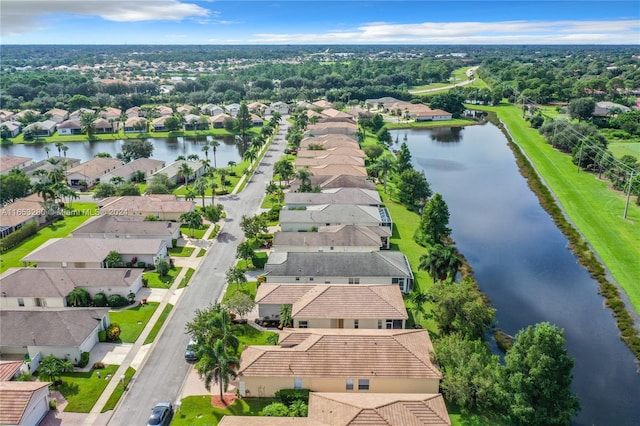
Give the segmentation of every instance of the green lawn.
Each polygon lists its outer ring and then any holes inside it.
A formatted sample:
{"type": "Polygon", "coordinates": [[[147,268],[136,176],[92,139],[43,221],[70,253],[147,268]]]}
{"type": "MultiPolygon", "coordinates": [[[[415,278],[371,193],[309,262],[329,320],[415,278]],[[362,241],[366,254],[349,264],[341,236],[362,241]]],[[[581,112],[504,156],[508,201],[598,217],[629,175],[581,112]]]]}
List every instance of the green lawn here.
{"type": "Polygon", "coordinates": [[[119,324],[121,329],[120,340],[124,343],[134,343],[137,339],[155,311],[160,304],[156,302],[148,302],[147,304],[134,307],[115,312],[111,312],[109,313],[111,324],[115,323],[119,324]]]}
{"type": "Polygon", "coordinates": [[[178,289],[183,288],[187,286],[192,277],[196,270],[192,268],[188,268],[186,272],[184,277],[183,277],[179,286],[178,285],[178,289]]]}
{"type": "MultiPolygon", "coordinates": [[[[274,398],[247,398],[237,400],[225,409],[212,407],[210,394],[203,396],[190,396],[183,399],[180,411],[175,414],[171,425],[217,425],[221,418],[225,415],[248,416],[259,416],[264,407],[276,401],[274,398]]],[[[215,391],[214,386],[211,391],[215,391]]]]}
{"type": "Polygon", "coordinates": [[[228,285],[224,296],[221,303],[223,303],[234,293],[238,290],[247,292],[254,300],[257,292],[257,281],[250,281],[241,286],[237,286],[236,284],[232,284],[228,285]]]}
{"type": "Polygon", "coordinates": [[[220,225],[216,224],[214,227],[214,229],[209,236],[208,239],[214,239],[215,237],[218,233],[220,229],[220,225]]]}
{"type": "Polygon", "coordinates": [[[183,257],[187,257],[191,256],[195,249],[194,247],[188,247],[184,246],[182,247],[176,247],[170,248],[169,247],[168,252],[170,256],[183,257]]]}
{"type": "Polygon", "coordinates": [[[66,412],[74,412],[87,413],[91,410],[113,376],[119,365],[109,365],[104,369],[87,372],[79,372],[69,373],[62,375],[63,384],[58,387],[58,389],[69,403],[64,410],[66,412]],[[110,373],[111,375],[109,380],[105,379],[110,373]],[[98,378],[98,371],[102,377],[98,378]]]}
{"type": "Polygon", "coordinates": [[[146,279],[147,283],[147,287],[152,288],[168,289],[173,283],[176,277],[181,271],[182,267],[177,267],[174,269],[170,269],[166,276],[160,277],[159,272],[147,272],[143,274],[143,279],[146,279]]]}
{"type": "Polygon", "coordinates": [[[597,180],[594,175],[578,171],[570,156],[562,153],[551,147],[535,129],[531,129],[521,117],[521,112],[517,107],[510,105],[502,105],[497,107],[478,107],[478,109],[493,111],[505,122],[515,140],[531,160],[537,171],[549,186],[572,221],[586,238],[629,297],[636,310],[640,313],[640,261],[640,207],[630,203],[627,220],[622,218],[626,199],[622,193],[611,190],[607,182],[597,180]]]}
{"type": "Polygon", "coordinates": [[[145,338],[144,345],[145,345],[153,342],[162,327],[173,307],[173,304],[167,304],[160,315],[146,339],[145,338]]]}
{"type": "Polygon", "coordinates": [[[124,392],[125,388],[130,382],[136,370],[132,367],[128,367],[125,374],[124,386],[120,385],[116,387],[107,401],[104,406],[101,412],[103,413],[110,410],[114,409],[120,398],[124,392]]]}
{"type": "Polygon", "coordinates": [[[244,345],[269,345],[268,341],[270,336],[277,334],[277,333],[269,331],[261,331],[248,324],[243,324],[239,326],[240,331],[236,335],[238,338],[240,345],[240,352],[244,345]]]}
{"type": "Polygon", "coordinates": [[[41,229],[34,235],[27,239],[17,246],[3,253],[0,257],[0,273],[11,267],[22,267],[23,265],[20,260],[45,242],[52,238],[60,238],[65,237],[80,225],[92,216],[97,214],[97,207],[95,203],[73,202],[73,210],[84,213],[78,216],[65,215],[63,219],[41,229]]]}
{"type": "Polygon", "coordinates": [[[616,142],[608,144],[608,149],[616,158],[620,158],[625,155],[635,156],[640,162],[640,143],[636,142],[616,142]]]}
{"type": "Polygon", "coordinates": [[[418,122],[414,121],[397,123],[391,123],[387,122],[385,125],[389,130],[411,128],[421,128],[444,127],[442,126],[451,127],[460,127],[469,125],[478,124],[476,121],[469,119],[460,118],[462,119],[455,119],[444,121],[434,121],[418,122]]]}
{"type": "Polygon", "coordinates": [[[208,228],[208,226],[203,225],[201,229],[194,229],[192,234],[192,230],[186,225],[181,225],[181,230],[182,234],[186,235],[186,236],[198,239],[202,239],[204,235],[208,228]]]}
{"type": "Polygon", "coordinates": [[[200,248],[197,255],[195,256],[198,257],[203,257],[206,253],[206,249],[202,248],[200,248]]]}

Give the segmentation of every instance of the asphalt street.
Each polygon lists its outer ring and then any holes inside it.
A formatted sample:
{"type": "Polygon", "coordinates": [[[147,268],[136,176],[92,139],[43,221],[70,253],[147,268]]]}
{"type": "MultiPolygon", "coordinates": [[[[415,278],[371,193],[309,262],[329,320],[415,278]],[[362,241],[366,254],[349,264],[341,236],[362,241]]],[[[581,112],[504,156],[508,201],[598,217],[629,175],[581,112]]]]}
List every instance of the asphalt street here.
{"type": "Polygon", "coordinates": [[[111,418],[109,425],[138,425],[146,424],[152,408],[157,402],[164,401],[176,402],[191,365],[184,360],[184,353],[189,337],[185,332],[185,324],[193,318],[195,309],[205,308],[219,299],[225,283],[225,273],[235,260],[236,247],[245,238],[239,226],[241,215],[252,215],[257,212],[265,194],[265,188],[273,174],[273,163],[281,157],[286,146],[286,135],[288,123],[283,119],[278,132],[252,177],[240,194],[217,197],[216,202],[224,205],[227,217],[222,230],[207,253],[203,262],[194,275],[190,284],[173,310],[173,314],[142,367],[136,374],[117,409],[111,418]]]}

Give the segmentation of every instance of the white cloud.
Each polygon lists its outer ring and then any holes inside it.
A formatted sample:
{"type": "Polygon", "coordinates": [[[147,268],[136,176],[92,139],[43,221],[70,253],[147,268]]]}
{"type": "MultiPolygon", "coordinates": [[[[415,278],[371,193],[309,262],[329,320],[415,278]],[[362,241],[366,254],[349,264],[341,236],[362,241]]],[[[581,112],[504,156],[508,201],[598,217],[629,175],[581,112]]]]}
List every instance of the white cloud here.
{"type": "Polygon", "coordinates": [[[133,22],[155,20],[178,21],[191,17],[207,18],[212,12],[195,4],[183,3],[178,0],[139,0],[135,1],[119,0],[108,0],[104,1],[90,0],[3,0],[0,22],[2,27],[2,36],[10,36],[30,32],[40,29],[45,25],[41,22],[45,16],[56,14],[70,14],[94,16],[98,16],[106,20],[118,22],[133,22]]]}
{"type": "Polygon", "coordinates": [[[304,33],[292,34],[264,33],[254,34],[248,42],[253,43],[280,44],[365,44],[369,43],[408,44],[547,44],[634,44],[640,42],[640,23],[636,20],[609,20],[605,21],[512,21],[490,22],[430,22],[411,24],[397,24],[378,22],[365,24],[352,31],[331,31],[323,33],[304,33]]]}

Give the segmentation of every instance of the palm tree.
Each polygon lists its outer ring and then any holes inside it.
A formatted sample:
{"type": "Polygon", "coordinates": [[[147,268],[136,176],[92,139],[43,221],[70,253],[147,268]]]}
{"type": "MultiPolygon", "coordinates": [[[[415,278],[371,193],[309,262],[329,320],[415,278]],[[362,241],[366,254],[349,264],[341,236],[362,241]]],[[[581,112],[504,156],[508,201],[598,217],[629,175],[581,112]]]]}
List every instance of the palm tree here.
{"type": "Polygon", "coordinates": [[[183,178],[184,183],[185,185],[188,181],[189,177],[194,171],[187,163],[181,163],[181,164],[178,170],[177,175],[183,178]]]}
{"type": "Polygon", "coordinates": [[[64,170],[61,168],[55,167],[57,168],[52,169],[48,174],[48,180],[53,183],[63,182],[65,178],[64,170]]]}
{"type": "Polygon", "coordinates": [[[377,163],[378,168],[383,174],[383,184],[384,192],[387,193],[387,180],[388,172],[393,170],[395,163],[390,157],[386,156],[379,159],[377,163]]]}
{"type": "Polygon", "coordinates": [[[98,113],[85,113],[80,115],[80,119],[82,131],[86,133],[89,138],[91,138],[95,131],[95,121],[98,117],[98,113]]]}
{"type": "Polygon", "coordinates": [[[194,182],[193,186],[193,190],[194,192],[202,197],[202,207],[204,210],[205,206],[205,197],[206,191],[209,185],[208,186],[208,181],[206,177],[200,177],[194,182]]]}
{"type": "Polygon", "coordinates": [[[217,168],[216,155],[217,147],[220,146],[220,142],[214,139],[209,143],[211,147],[213,152],[214,162],[214,168],[218,169],[217,168]]]}
{"type": "Polygon", "coordinates": [[[292,175],[294,175],[294,168],[292,163],[285,158],[284,158],[274,163],[274,173],[277,173],[279,177],[279,185],[282,186],[282,179],[288,182],[292,175]]]}
{"type": "Polygon", "coordinates": [[[246,150],[243,155],[243,160],[248,160],[250,164],[249,165],[248,170],[252,169],[251,168],[251,164],[256,160],[257,156],[257,155],[256,151],[252,148],[253,149],[246,150]]]}
{"type": "Polygon", "coordinates": [[[204,152],[206,158],[208,161],[208,154],[210,147],[208,143],[206,143],[202,146],[201,151],[204,152]]]}
{"type": "Polygon", "coordinates": [[[59,156],[62,156],[61,150],[64,145],[64,143],[60,142],[56,142],[55,145],[58,150],[59,156]]]}
{"type": "Polygon", "coordinates": [[[110,182],[116,186],[118,186],[124,183],[125,181],[126,180],[122,177],[120,176],[115,176],[111,178],[110,182]]]}
{"type": "Polygon", "coordinates": [[[441,244],[436,243],[427,248],[427,253],[420,256],[420,262],[418,268],[427,271],[432,278],[444,281],[450,278],[454,278],[458,270],[462,265],[462,262],[455,249],[453,246],[444,246],[441,244]]]}
{"type": "Polygon", "coordinates": [[[299,192],[311,192],[311,179],[312,173],[306,166],[305,168],[299,169],[296,176],[300,181],[300,185],[299,192]]]}
{"type": "Polygon", "coordinates": [[[192,201],[196,198],[197,194],[197,193],[190,188],[188,188],[186,189],[185,200],[188,201],[192,201]]]}
{"type": "Polygon", "coordinates": [[[224,169],[220,169],[218,173],[219,173],[220,177],[221,186],[223,190],[224,191],[226,187],[226,177],[229,173],[228,170],[224,169]]]}
{"type": "Polygon", "coordinates": [[[74,287],[74,289],[66,296],[66,300],[69,305],[75,307],[85,307],[89,305],[90,301],[90,294],[84,289],[80,287],[74,287]]]}
{"type": "Polygon", "coordinates": [[[69,149],[69,147],[65,145],[63,145],[61,149],[62,149],[64,157],[66,158],[67,154],[67,152],[69,149]]]}
{"type": "Polygon", "coordinates": [[[215,204],[215,198],[216,190],[219,186],[212,178],[209,185],[212,191],[211,198],[211,205],[214,206],[215,204]]]}
{"type": "Polygon", "coordinates": [[[40,377],[56,382],[61,382],[61,378],[64,373],[69,373],[74,371],[73,365],[70,361],[57,358],[52,354],[41,359],[38,369],[40,377]]]}
{"type": "Polygon", "coordinates": [[[49,157],[49,153],[51,149],[50,147],[46,146],[43,148],[46,153],[47,157],[48,159],[49,157]]]}
{"type": "Polygon", "coordinates": [[[110,251],[105,259],[104,263],[107,268],[113,268],[121,266],[124,264],[123,260],[120,254],[115,250],[111,250],[113,251],[110,251]]]}
{"type": "Polygon", "coordinates": [[[194,238],[194,229],[200,229],[203,223],[202,221],[202,217],[200,213],[195,211],[187,212],[180,215],[180,221],[188,226],[191,232],[191,237],[194,238]]]}
{"type": "Polygon", "coordinates": [[[199,161],[200,159],[199,155],[194,153],[187,155],[187,160],[194,161],[199,161]]]}
{"type": "Polygon", "coordinates": [[[429,301],[429,297],[426,293],[415,288],[410,294],[408,298],[412,305],[412,310],[414,315],[415,323],[418,323],[420,318],[424,319],[427,315],[427,311],[425,306],[429,301]]]}
{"type": "Polygon", "coordinates": [[[204,379],[205,388],[210,391],[212,382],[219,384],[220,398],[222,402],[224,397],[223,392],[227,390],[230,379],[235,379],[237,376],[235,369],[239,364],[239,360],[233,357],[225,347],[224,342],[220,339],[214,342],[213,345],[201,344],[197,346],[197,353],[199,359],[195,367],[200,377],[204,379]]]}

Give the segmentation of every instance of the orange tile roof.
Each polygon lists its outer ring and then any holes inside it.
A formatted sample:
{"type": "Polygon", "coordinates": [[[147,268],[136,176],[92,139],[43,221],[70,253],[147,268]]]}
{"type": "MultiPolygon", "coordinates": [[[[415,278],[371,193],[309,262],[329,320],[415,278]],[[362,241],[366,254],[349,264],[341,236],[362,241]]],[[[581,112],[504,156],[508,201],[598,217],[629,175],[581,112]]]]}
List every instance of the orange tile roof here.
{"type": "Polygon", "coordinates": [[[0,361],[0,381],[7,381],[12,378],[23,363],[22,361],[0,361]]]}
{"type": "MultiPolygon", "coordinates": [[[[249,346],[242,352],[240,376],[287,377],[398,377],[398,371],[402,371],[403,378],[441,379],[442,375],[429,358],[433,348],[427,330],[343,329],[302,329],[302,333],[309,336],[294,347],[270,346],[249,346]]],[[[281,340],[287,341],[289,333],[299,333],[298,329],[289,329],[281,333],[281,340]]]]}
{"type": "Polygon", "coordinates": [[[0,424],[7,425],[19,424],[30,401],[34,393],[41,388],[51,385],[51,382],[22,382],[10,381],[8,382],[0,382],[0,424]]]}

